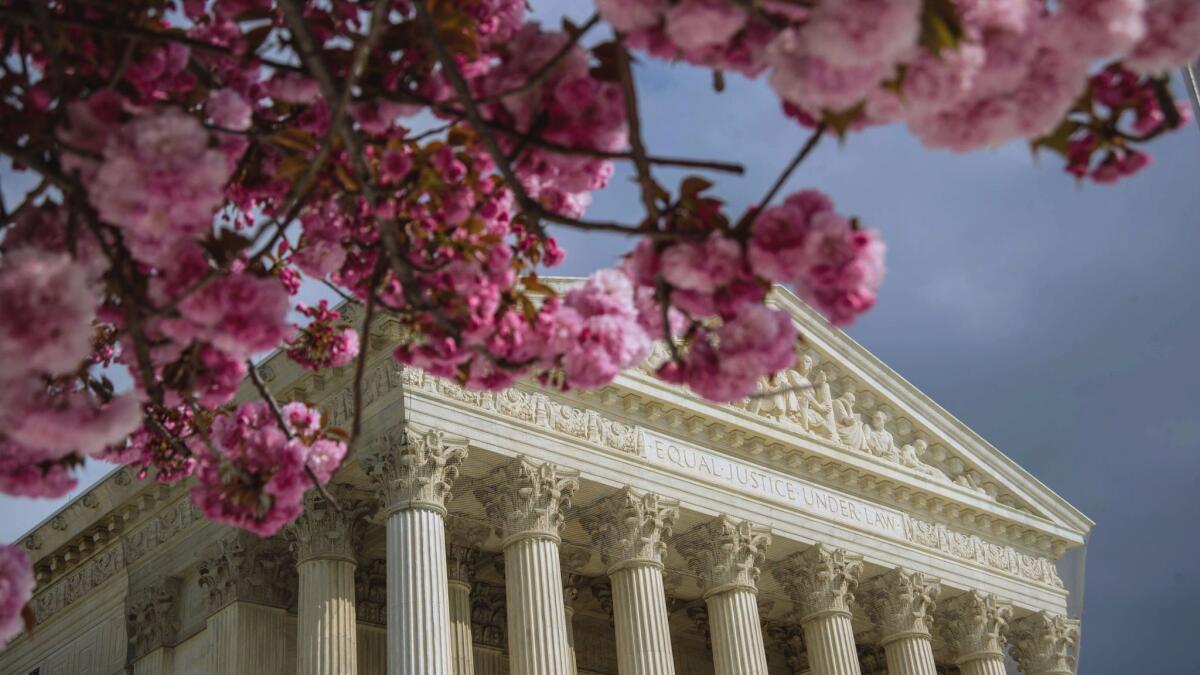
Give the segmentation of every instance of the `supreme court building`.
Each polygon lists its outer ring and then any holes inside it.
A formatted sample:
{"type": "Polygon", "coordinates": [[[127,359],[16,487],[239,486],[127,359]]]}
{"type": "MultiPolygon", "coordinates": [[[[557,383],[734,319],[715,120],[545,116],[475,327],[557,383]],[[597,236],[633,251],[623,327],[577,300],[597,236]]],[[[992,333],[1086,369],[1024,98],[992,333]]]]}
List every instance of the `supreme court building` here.
{"type": "MultiPolygon", "coordinates": [[[[0,675],[497,675],[798,675],[1073,674],[1081,631],[1056,562],[1084,543],[1094,523],[785,291],[776,300],[793,315],[805,338],[805,357],[777,385],[788,392],[731,406],[713,405],[650,375],[664,353],[600,391],[559,393],[526,382],[504,393],[480,393],[396,364],[390,356],[399,328],[382,318],[374,327],[363,389],[364,440],[330,487],[338,509],[311,493],[307,512],[293,525],[269,540],[205,520],[188,499],[188,483],[166,487],[117,469],[24,537],[36,570],[35,627],[0,653],[0,675]]],[[[353,418],[353,366],[313,375],[278,354],[258,369],[279,399],[318,403],[330,424],[349,429],[353,418]]],[[[363,310],[347,308],[348,319],[358,324],[363,310]]]]}

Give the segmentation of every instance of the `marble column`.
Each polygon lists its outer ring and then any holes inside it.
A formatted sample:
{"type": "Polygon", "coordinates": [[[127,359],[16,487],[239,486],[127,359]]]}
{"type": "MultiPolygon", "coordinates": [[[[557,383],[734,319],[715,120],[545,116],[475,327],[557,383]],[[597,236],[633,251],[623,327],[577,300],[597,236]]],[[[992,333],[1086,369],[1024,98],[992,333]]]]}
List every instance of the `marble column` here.
{"type": "Polygon", "coordinates": [[[299,581],[299,598],[297,612],[298,675],[355,675],[357,671],[357,624],[355,591],[356,543],[364,513],[364,502],[357,500],[347,487],[331,485],[327,489],[337,502],[336,509],[314,490],[305,497],[305,511],[287,530],[294,543],[299,581]]]}
{"type": "Polygon", "coordinates": [[[879,629],[886,657],[888,675],[937,675],[931,643],[931,630],[936,601],[941,589],[938,580],[917,572],[912,572],[899,568],[873,578],[864,584],[859,603],[879,629]]]}
{"type": "Polygon", "coordinates": [[[795,604],[798,617],[803,629],[809,664],[813,675],[862,675],[851,622],[852,615],[850,608],[863,566],[862,557],[844,550],[817,544],[808,549],[790,556],[775,566],[774,575],[795,604]]]}
{"type": "Polygon", "coordinates": [[[677,543],[678,552],[687,559],[689,567],[700,576],[704,591],[716,675],[767,675],[766,654],[757,603],[757,581],[766,550],[771,540],[770,529],[723,515],[680,536],[677,543]]]}
{"type": "Polygon", "coordinates": [[[1042,611],[1012,622],[1010,632],[1012,654],[1022,672],[1026,675],[1075,675],[1080,637],[1080,621],[1042,611]]]}
{"type": "Polygon", "coordinates": [[[447,558],[448,580],[450,653],[453,675],[475,675],[474,656],[471,616],[471,589],[480,555],[479,547],[488,537],[490,528],[483,524],[456,518],[447,523],[447,558]]]}
{"type": "Polygon", "coordinates": [[[663,557],[679,510],[677,501],[628,487],[591,505],[581,517],[581,522],[601,551],[611,581],[618,661],[619,675],[675,675],[663,578],[663,557]]]}
{"type": "Polygon", "coordinates": [[[494,522],[500,524],[505,570],[508,642],[512,675],[560,675],[570,672],[571,665],[568,645],[560,564],[558,550],[565,510],[578,486],[578,472],[518,456],[498,471],[493,480],[476,488],[475,493],[494,522]]]}
{"type": "Polygon", "coordinates": [[[391,433],[386,438],[386,446],[380,453],[364,460],[364,469],[380,484],[386,519],[387,556],[387,638],[389,675],[451,675],[449,601],[445,532],[446,501],[468,449],[464,440],[451,440],[436,430],[418,431],[410,430],[406,433],[391,433]]]}
{"type": "Polygon", "coordinates": [[[1004,651],[1007,640],[1008,626],[1012,616],[1012,606],[1010,602],[984,592],[971,591],[940,602],[937,618],[937,626],[950,651],[952,657],[963,675],[1002,675],[1006,673],[1004,651]]]}
{"type": "Polygon", "coordinates": [[[564,598],[564,612],[568,651],[570,664],[569,675],[573,675],[578,672],[573,623],[579,593],[582,587],[589,580],[579,572],[589,561],[591,556],[589,551],[577,548],[560,546],[560,568],[564,598]]]}

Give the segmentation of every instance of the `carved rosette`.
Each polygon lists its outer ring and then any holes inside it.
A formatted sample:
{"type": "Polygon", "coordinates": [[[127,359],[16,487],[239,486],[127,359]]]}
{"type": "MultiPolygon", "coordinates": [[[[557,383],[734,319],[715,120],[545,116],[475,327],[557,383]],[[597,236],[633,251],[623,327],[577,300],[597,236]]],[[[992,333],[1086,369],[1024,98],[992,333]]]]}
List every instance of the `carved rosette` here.
{"type": "Polygon", "coordinates": [[[347,485],[329,485],[326,489],[337,503],[336,507],[314,490],[305,495],[305,510],[287,529],[287,535],[293,543],[298,565],[310,559],[338,559],[357,564],[356,551],[360,546],[365,524],[363,517],[369,510],[369,502],[357,498],[347,485]]]}
{"type": "Polygon", "coordinates": [[[937,622],[942,636],[949,646],[956,662],[960,663],[974,659],[988,657],[1003,658],[1009,624],[1013,611],[1011,603],[990,594],[978,591],[970,591],[940,603],[941,609],[937,622]]]}
{"type": "Polygon", "coordinates": [[[1025,675],[1071,675],[1075,673],[1080,636],[1080,622],[1043,611],[1012,622],[1011,630],[1012,655],[1025,675]]]}
{"type": "Polygon", "coordinates": [[[862,556],[842,549],[817,544],[804,551],[792,555],[776,564],[773,574],[793,601],[797,605],[802,623],[826,614],[835,613],[850,615],[850,606],[854,599],[853,593],[858,585],[863,567],[862,556]]]}
{"type": "Polygon", "coordinates": [[[181,582],[179,578],[167,576],[159,578],[144,587],[131,591],[126,598],[126,627],[128,639],[128,663],[132,663],[159,648],[173,646],[177,643],[181,626],[179,605],[181,582]]]}
{"type": "Polygon", "coordinates": [[[581,524],[588,531],[596,545],[600,548],[603,560],[609,567],[608,574],[630,565],[653,565],[661,568],[669,539],[679,512],[679,501],[627,487],[590,505],[581,516],[581,524]]]}
{"type": "Polygon", "coordinates": [[[480,547],[490,534],[490,528],[482,524],[459,518],[451,518],[446,525],[447,569],[449,582],[472,583],[481,555],[480,547]]]}
{"type": "Polygon", "coordinates": [[[559,531],[564,521],[564,511],[570,507],[571,499],[578,488],[578,471],[560,467],[548,462],[538,463],[521,455],[497,471],[496,480],[476,488],[475,495],[484,506],[489,517],[500,526],[503,548],[524,537],[543,537],[559,540],[559,531]]]}
{"type": "Polygon", "coordinates": [[[771,541],[770,528],[722,515],[678,537],[676,544],[677,550],[688,562],[689,568],[699,576],[705,589],[705,597],[729,590],[742,589],[757,593],[757,583],[760,573],[760,565],[765,559],[766,550],[771,541]]]}
{"type": "Polygon", "coordinates": [[[934,619],[933,615],[941,588],[939,580],[921,573],[897,568],[887,573],[874,577],[864,584],[859,601],[871,618],[880,628],[883,644],[905,637],[930,637],[934,619]]]}
{"type": "Polygon", "coordinates": [[[398,429],[384,435],[383,447],[373,455],[363,460],[364,470],[380,488],[380,497],[388,513],[407,509],[420,508],[446,513],[445,504],[451,496],[451,487],[468,452],[466,439],[449,438],[436,428],[420,431],[411,428],[407,433],[398,429]]]}
{"type": "Polygon", "coordinates": [[[291,607],[295,599],[295,591],[298,583],[295,579],[294,560],[285,543],[275,539],[264,539],[247,532],[236,531],[217,543],[210,556],[201,561],[199,568],[199,584],[207,593],[208,612],[212,614],[233,601],[245,601],[285,608],[291,607]]]}

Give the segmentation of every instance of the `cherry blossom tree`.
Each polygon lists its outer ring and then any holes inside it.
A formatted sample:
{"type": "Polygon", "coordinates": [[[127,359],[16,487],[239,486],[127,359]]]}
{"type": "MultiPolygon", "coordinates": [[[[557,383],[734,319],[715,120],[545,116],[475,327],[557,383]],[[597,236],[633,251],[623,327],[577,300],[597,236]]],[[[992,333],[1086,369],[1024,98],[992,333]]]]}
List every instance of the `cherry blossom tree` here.
{"type": "MultiPolygon", "coordinates": [[[[927,148],[966,152],[1024,138],[1038,151],[1058,154],[1075,178],[1110,184],[1147,166],[1143,143],[1183,124],[1189,111],[1173,95],[1168,71],[1200,57],[1200,2],[1183,0],[597,0],[595,16],[545,27],[527,18],[523,0],[0,0],[0,154],[33,186],[0,208],[0,492],[30,497],[60,497],[75,485],[73,471],[89,456],[123,463],[164,484],[193,478],[193,498],[207,516],[268,536],[299,515],[304,492],[322,488],[359,440],[360,414],[347,431],[325,427],[318,410],[301,402],[279,406],[259,379],[250,358],[278,348],[307,369],[353,365],[360,394],[371,323],[384,314],[406,328],[394,360],[476,389],[500,390],[527,376],[561,390],[600,388],[647,357],[656,339],[671,351],[657,376],[719,403],[743,399],[796,360],[797,330],[787,315],[765,302],[772,284],[787,284],[837,326],[872,308],[885,271],[881,237],[814,189],[781,195],[789,176],[824,138],[883,124],[905,124],[927,148]],[[718,91],[727,77],[764,78],[797,126],[797,153],[756,205],[738,214],[727,210],[715,181],[742,168],[729,160],[655,156],[643,138],[633,59],[683,61],[710,70],[718,91]],[[625,234],[631,250],[619,263],[559,295],[537,278],[565,257],[548,227],[625,234]],[[636,221],[612,222],[587,217],[592,194],[605,187],[619,161],[632,165],[640,192],[636,221]],[[328,303],[305,307],[294,296],[306,277],[365,307],[363,322],[351,327],[328,303]],[[263,400],[232,407],[235,389],[249,374],[263,400]],[[655,178],[661,166],[695,172],[673,187],[655,178]],[[305,325],[288,324],[289,308],[307,318],[305,325]]],[[[26,554],[0,546],[0,644],[17,634],[34,582],[26,554]]]]}

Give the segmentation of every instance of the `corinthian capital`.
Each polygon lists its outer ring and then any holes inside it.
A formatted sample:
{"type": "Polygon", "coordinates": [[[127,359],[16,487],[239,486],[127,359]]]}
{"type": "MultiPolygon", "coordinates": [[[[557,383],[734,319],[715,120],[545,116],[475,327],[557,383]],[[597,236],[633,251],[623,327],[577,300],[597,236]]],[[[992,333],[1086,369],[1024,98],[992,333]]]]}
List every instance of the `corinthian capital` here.
{"type": "Polygon", "coordinates": [[[958,663],[985,657],[1003,657],[1009,622],[1012,616],[1012,603],[985,592],[971,591],[942,602],[938,620],[941,634],[949,646],[954,659],[958,663]]]}
{"type": "Polygon", "coordinates": [[[390,512],[414,508],[423,508],[445,513],[445,502],[450,496],[452,484],[458,475],[460,465],[467,455],[467,440],[447,437],[437,429],[419,431],[411,427],[406,432],[399,430],[385,435],[383,448],[363,461],[364,470],[378,484],[386,510],[390,512]]]}
{"type": "Polygon", "coordinates": [[[564,511],[570,507],[571,499],[579,485],[577,471],[560,467],[548,462],[539,463],[521,455],[496,471],[493,480],[476,486],[475,495],[483,505],[490,518],[499,523],[504,547],[520,538],[531,536],[559,539],[559,530],[564,520],[564,511]]]}
{"type": "Polygon", "coordinates": [[[310,491],[305,498],[305,511],[288,527],[287,532],[294,544],[297,564],[313,559],[339,559],[353,563],[357,563],[356,552],[365,524],[363,517],[369,509],[369,501],[358,498],[347,485],[330,485],[325,489],[336,502],[336,506],[330,503],[317,491],[310,491]]]}
{"type": "Polygon", "coordinates": [[[610,566],[609,573],[630,564],[647,564],[661,566],[666,549],[666,540],[670,538],[674,524],[679,512],[679,501],[627,487],[590,505],[581,515],[581,523],[593,539],[593,543],[601,550],[604,563],[610,566]]]}
{"type": "Polygon", "coordinates": [[[880,628],[884,644],[899,638],[912,636],[929,637],[933,622],[933,615],[940,590],[940,582],[936,579],[920,573],[897,568],[887,573],[874,577],[863,584],[859,603],[880,628]]]}
{"type": "Polygon", "coordinates": [[[757,591],[757,581],[760,574],[759,566],[765,558],[765,552],[771,541],[769,528],[722,515],[681,535],[676,542],[677,551],[687,559],[689,567],[701,577],[706,596],[738,588],[757,591]]]}
{"type": "Polygon", "coordinates": [[[1080,634],[1080,622],[1043,611],[1013,622],[1011,629],[1012,654],[1024,675],[1073,675],[1075,671],[1080,634]]]}
{"type": "Polygon", "coordinates": [[[822,614],[834,612],[848,614],[863,567],[862,556],[845,550],[817,544],[808,549],[790,556],[776,565],[773,574],[797,605],[801,623],[822,614]]]}

